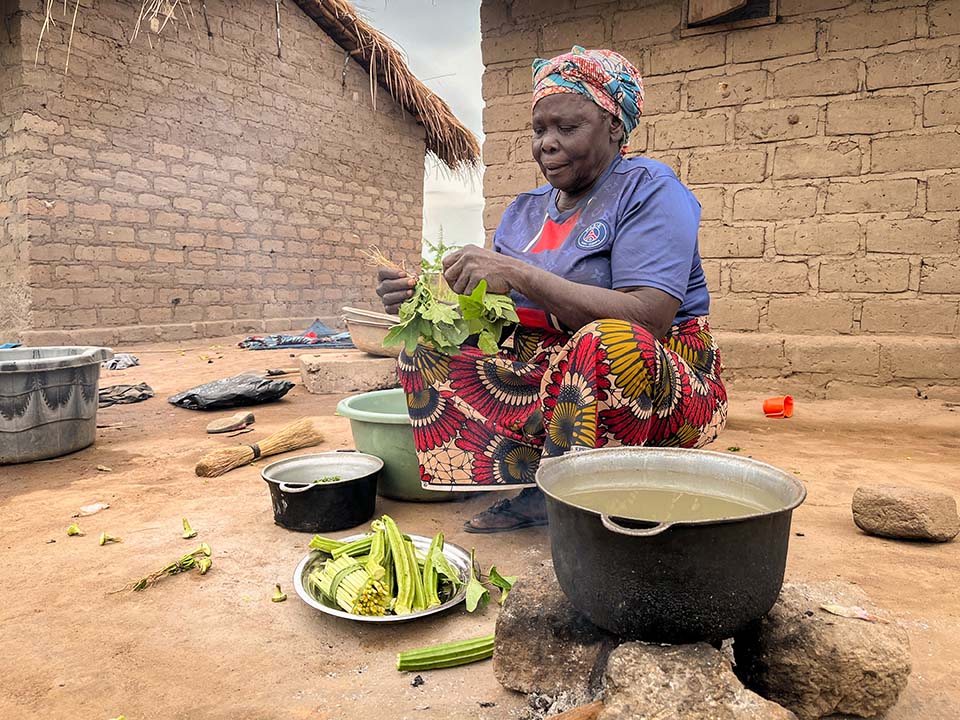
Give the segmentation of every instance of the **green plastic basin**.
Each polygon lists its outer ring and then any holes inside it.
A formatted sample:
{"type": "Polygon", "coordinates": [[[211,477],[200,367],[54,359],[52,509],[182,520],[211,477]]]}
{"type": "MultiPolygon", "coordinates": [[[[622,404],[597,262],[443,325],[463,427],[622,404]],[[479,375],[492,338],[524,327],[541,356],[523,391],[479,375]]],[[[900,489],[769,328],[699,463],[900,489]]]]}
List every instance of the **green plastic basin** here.
{"type": "Polygon", "coordinates": [[[358,451],[381,458],[384,463],[378,486],[378,495],[402,501],[433,502],[463,499],[467,493],[425,490],[421,486],[418,460],[416,455],[412,430],[403,389],[393,389],[369,392],[344,398],[337,406],[336,414],[349,419],[355,446],[358,451]]]}

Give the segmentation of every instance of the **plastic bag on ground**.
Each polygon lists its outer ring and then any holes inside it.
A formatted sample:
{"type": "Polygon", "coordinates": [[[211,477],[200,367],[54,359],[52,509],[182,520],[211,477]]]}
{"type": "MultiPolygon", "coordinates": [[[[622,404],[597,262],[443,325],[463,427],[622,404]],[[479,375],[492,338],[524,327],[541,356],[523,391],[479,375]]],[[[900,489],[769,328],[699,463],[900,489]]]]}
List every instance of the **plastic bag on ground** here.
{"type": "Polygon", "coordinates": [[[239,375],[232,377],[218,380],[195,387],[170,397],[167,402],[184,408],[198,410],[211,410],[260,404],[280,400],[295,384],[285,380],[267,379],[253,375],[239,375]]]}

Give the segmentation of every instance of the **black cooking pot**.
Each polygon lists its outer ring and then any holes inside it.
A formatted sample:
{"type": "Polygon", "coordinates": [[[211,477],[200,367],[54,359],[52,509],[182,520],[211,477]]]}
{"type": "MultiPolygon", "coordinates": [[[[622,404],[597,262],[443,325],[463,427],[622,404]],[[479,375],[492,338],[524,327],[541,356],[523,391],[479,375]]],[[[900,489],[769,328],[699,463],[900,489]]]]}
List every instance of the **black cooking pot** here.
{"type": "Polygon", "coordinates": [[[770,610],[779,595],[783,580],[793,510],[804,501],[806,490],[794,477],[774,467],[750,459],[709,451],[634,447],[587,450],[541,461],[536,480],[546,495],[553,563],[559,583],[574,606],[595,624],[622,637],[662,643],[681,643],[728,638],[770,610]],[[608,514],[582,507],[565,498],[576,491],[611,488],[621,491],[644,489],[707,494],[764,509],[739,517],[662,522],[639,511],[634,518],[608,514]]]}
{"type": "Polygon", "coordinates": [[[261,476],[269,485],[275,521],[278,525],[292,530],[315,533],[330,532],[356,527],[369,521],[374,515],[378,477],[384,464],[381,459],[370,455],[352,452],[326,452],[298,456],[272,463],[263,469],[261,476]],[[314,482],[328,477],[340,477],[338,481],[314,482]]]}

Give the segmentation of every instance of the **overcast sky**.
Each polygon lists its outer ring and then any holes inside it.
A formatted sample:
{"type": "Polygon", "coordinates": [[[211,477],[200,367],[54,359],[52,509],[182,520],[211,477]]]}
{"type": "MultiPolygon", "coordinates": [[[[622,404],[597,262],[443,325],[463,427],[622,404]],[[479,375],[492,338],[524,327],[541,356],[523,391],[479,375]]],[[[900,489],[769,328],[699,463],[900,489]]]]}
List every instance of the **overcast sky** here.
{"type": "MultiPolygon", "coordinates": [[[[479,0],[355,0],[354,5],[361,14],[406,53],[410,68],[427,86],[445,100],[460,120],[482,140],[482,101],[481,83],[483,68],[480,50],[479,0]]],[[[483,243],[482,211],[483,207],[482,184],[479,176],[469,180],[448,177],[449,173],[428,166],[424,200],[424,235],[431,241],[437,241],[442,224],[446,244],[483,243]]]]}

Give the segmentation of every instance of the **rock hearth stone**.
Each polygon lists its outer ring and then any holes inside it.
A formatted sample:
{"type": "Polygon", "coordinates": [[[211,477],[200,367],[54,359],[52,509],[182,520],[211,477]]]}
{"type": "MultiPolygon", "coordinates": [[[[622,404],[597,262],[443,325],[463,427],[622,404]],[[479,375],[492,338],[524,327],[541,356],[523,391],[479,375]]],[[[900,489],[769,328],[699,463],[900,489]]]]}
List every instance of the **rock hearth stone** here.
{"type": "Polygon", "coordinates": [[[820,606],[830,604],[848,608],[859,607],[876,614],[866,594],[855,586],[840,581],[808,584],[785,584],[773,609],[750,629],[735,638],[734,647],[738,675],[747,687],[793,711],[800,720],[813,720],[835,713],[874,717],[893,707],[906,684],[911,668],[909,642],[906,632],[894,623],[872,622],[829,613],[820,606]]]}
{"type": "Polygon", "coordinates": [[[682,718],[686,720],[797,720],[793,713],[745,688],[735,675],[728,660],[722,653],[705,643],[670,646],[651,645],[638,642],[631,642],[620,646],[610,655],[605,674],[604,709],[597,720],[660,720],[668,718],[682,718]]]}
{"type": "Polygon", "coordinates": [[[619,643],[618,639],[593,625],[573,607],[561,589],[551,564],[523,577],[511,590],[497,620],[493,668],[497,680],[505,687],[527,693],[541,693],[553,696],[562,691],[581,699],[589,699],[600,686],[605,664],[611,650],[619,643]]]}
{"type": "Polygon", "coordinates": [[[887,485],[861,486],[855,491],[852,502],[853,518],[858,527],[869,534],[901,539],[924,540],[942,542],[950,540],[960,533],[960,520],[955,499],[947,494],[915,488],[887,485]]]}

